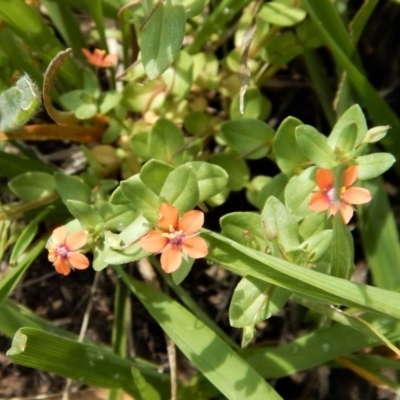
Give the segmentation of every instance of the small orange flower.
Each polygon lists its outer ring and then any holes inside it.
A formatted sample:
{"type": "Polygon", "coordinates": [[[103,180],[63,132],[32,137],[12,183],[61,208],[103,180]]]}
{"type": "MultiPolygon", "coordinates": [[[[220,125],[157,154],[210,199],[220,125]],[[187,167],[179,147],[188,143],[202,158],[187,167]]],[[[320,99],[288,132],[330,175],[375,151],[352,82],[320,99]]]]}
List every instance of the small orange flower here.
{"type": "Polygon", "coordinates": [[[208,255],[208,249],[205,240],[195,235],[200,229],[204,222],[204,213],[200,211],[194,210],[187,212],[180,218],[178,211],[175,207],[166,203],[162,203],[159,209],[159,216],[158,225],[161,230],[153,230],[147,233],[139,242],[140,246],[148,252],[157,253],[161,252],[161,265],[163,270],[167,273],[173,272],[179,268],[182,262],[182,257],[186,258],[188,256],[194,259],[202,258],[208,255]]]}
{"type": "Polygon", "coordinates": [[[82,231],[76,231],[68,234],[66,226],[62,226],[55,229],[52,234],[46,247],[49,251],[48,260],[52,262],[57,272],[64,275],[68,275],[72,269],[86,269],[89,265],[89,261],[87,257],[79,252],[78,250],[85,246],[87,239],[86,234],[82,231]]]}
{"type": "Polygon", "coordinates": [[[336,214],[338,209],[344,222],[347,224],[353,216],[354,209],[351,205],[364,204],[370,201],[372,197],[370,193],[367,189],[352,186],[358,178],[358,170],[356,166],[352,166],[343,171],[342,186],[338,195],[336,192],[334,181],[334,176],[331,170],[323,169],[318,169],[316,173],[316,181],[320,191],[314,193],[312,196],[308,206],[313,211],[319,212],[328,210],[328,217],[336,214]]]}
{"type": "Polygon", "coordinates": [[[94,65],[96,67],[103,68],[107,68],[115,65],[118,59],[118,56],[114,54],[110,54],[106,55],[106,51],[104,50],[96,49],[95,48],[93,52],[91,52],[87,49],[83,48],[81,50],[90,64],[94,65]]]}

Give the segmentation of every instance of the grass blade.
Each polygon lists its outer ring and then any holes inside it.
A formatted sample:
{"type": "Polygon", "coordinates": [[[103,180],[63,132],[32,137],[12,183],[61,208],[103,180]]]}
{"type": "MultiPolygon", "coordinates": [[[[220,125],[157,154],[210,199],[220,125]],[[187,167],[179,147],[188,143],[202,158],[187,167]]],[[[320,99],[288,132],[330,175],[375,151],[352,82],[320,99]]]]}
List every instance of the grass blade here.
{"type": "Polygon", "coordinates": [[[205,325],[186,309],[163,293],[127,275],[121,267],[114,268],[167,334],[196,367],[229,399],[241,399],[248,398],[273,400],[281,398],[243,359],[209,328],[205,325]]]}

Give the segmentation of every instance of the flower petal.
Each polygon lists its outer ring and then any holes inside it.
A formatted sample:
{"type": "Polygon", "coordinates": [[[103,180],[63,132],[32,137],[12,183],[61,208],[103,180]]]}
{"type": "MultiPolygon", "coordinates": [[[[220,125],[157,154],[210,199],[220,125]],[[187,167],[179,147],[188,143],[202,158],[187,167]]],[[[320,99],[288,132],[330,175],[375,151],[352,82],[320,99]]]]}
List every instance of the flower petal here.
{"type": "Polygon", "coordinates": [[[82,48],[81,50],[82,52],[89,62],[92,62],[89,60],[92,60],[93,56],[91,52],[87,49],[86,48],[82,48]]]}
{"type": "Polygon", "coordinates": [[[168,243],[169,242],[168,238],[164,237],[161,232],[157,231],[151,231],[148,233],[143,237],[139,240],[139,245],[146,251],[153,253],[158,253],[162,251],[168,243]]]}
{"type": "Polygon", "coordinates": [[[204,223],[204,213],[195,209],[184,214],[180,221],[179,222],[179,230],[182,230],[185,234],[190,235],[191,235],[198,232],[203,225],[204,223]]]}
{"type": "Polygon", "coordinates": [[[364,204],[369,202],[372,198],[371,194],[368,189],[356,187],[351,187],[346,190],[343,195],[342,199],[345,203],[350,204],[364,204]]]}
{"type": "Polygon", "coordinates": [[[319,212],[323,211],[328,210],[330,203],[325,193],[319,192],[315,192],[312,196],[308,205],[308,206],[312,211],[319,212]]]}
{"type": "Polygon", "coordinates": [[[340,207],[340,213],[343,220],[345,224],[349,224],[348,223],[351,219],[354,213],[354,211],[353,207],[347,204],[343,203],[342,203],[340,207]]]}
{"type": "Polygon", "coordinates": [[[81,248],[86,244],[87,240],[87,236],[85,232],[81,231],[74,231],[67,235],[65,242],[65,245],[68,250],[69,251],[73,251],[77,250],[81,248]]]}
{"type": "Polygon", "coordinates": [[[191,236],[193,237],[189,237],[185,238],[182,244],[182,248],[185,253],[190,257],[196,259],[206,257],[208,254],[208,247],[206,242],[203,238],[196,236],[191,236]]]}
{"type": "Polygon", "coordinates": [[[348,168],[343,172],[343,177],[342,186],[349,187],[354,184],[357,179],[358,175],[358,169],[356,166],[352,166],[348,168]]]}
{"type": "Polygon", "coordinates": [[[101,66],[105,68],[108,67],[110,67],[116,64],[118,60],[118,55],[114,54],[109,54],[105,57],[104,58],[101,66]]]}
{"type": "Polygon", "coordinates": [[[159,219],[158,223],[161,229],[168,232],[170,231],[170,226],[172,226],[176,231],[178,227],[179,215],[179,214],[178,210],[173,206],[169,204],[163,202],[159,208],[159,219]]]}
{"type": "Polygon", "coordinates": [[[110,67],[116,63],[118,59],[118,56],[114,54],[110,54],[106,55],[106,51],[105,50],[97,49],[97,48],[92,52],[91,52],[87,49],[83,48],[81,50],[84,55],[89,63],[97,67],[104,68],[110,67]]]}
{"type": "Polygon", "coordinates": [[[86,256],[78,252],[74,252],[74,253],[69,254],[68,259],[69,264],[75,269],[77,269],[82,270],[88,268],[90,263],[86,256]]]}
{"type": "Polygon", "coordinates": [[[58,273],[66,276],[67,275],[71,272],[71,270],[66,259],[64,258],[59,257],[55,262],[54,265],[55,268],[58,273]]]}
{"type": "Polygon", "coordinates": [[[316,181],[319,188],[323,191],[329,190],[333,187],[334,177],[332,171],[325,169],[317,169],[316,174],[316,181]]]}
{"type": "Polygon", "coordinates": [[[52,262],[53,264],[56,261],[58,256],[57,257],[56,252],[57,248],[55,246],[51,245],[47,245],[46,248],[48,251],[48,261],[52,262]]]}
{"type": "Polygon", "coordinates": [[[67,233],[67,229],[65,226],[61,226],[61,227],[56,228],[53,232],[50,238],[51,243],[57,247],[57,246],[64,245],[66,240],[67,233]]]}
{"type": "Polygon", "coordinates": [[[338,210],[336,203],[332,202],[333,203],[330,203],[328,211],[328,217],[329,219],[332,215],[336,215],[336,214],[338,210]]]}
{"type": "Polygon", "coordinates": [[[177,270],[180,266],[182,262],[182,255],[180,249],[176,246],[171,246],[171,245],[166,247],[166,248],[163,252],[160,259],[162,269],[167,273],[171,273],[177,270]]]}

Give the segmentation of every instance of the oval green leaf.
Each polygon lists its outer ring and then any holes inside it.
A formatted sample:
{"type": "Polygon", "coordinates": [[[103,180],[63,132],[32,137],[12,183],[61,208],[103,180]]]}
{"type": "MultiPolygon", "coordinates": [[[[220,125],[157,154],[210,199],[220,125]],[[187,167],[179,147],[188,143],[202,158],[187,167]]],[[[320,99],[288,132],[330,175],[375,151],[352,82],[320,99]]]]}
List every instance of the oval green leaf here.
{"type": "Polygon", "coordinates": [[[199,161],[195,161],[184,164],[191,168],[195,174],[198,182],[199,192],[199,201],[204,201],[219,193],[227,184],[228,180],[228,175],[226,171],[222,168],[216,165],[205,162],[199,161]]]}
{"type": "Polygon", "coordinates": [[[229,146],[243,156],[249,159],[259,159],[266,156],[270,149],[275,132],[269,125],[262,121],[254,119],[243,119],[239,120],[226,121],[221,127],[222,134],[225,140],[229,146]]]}
{"type": "Polygon", "coordinates": [[[171,64],[181,48],[185,32],[185,27],[186,19],[184,6],[180,4],[175,4],[170,0],[163,2],[157,2],[152,10],[149,10],[148,18],[145,22],[141,34],[141,50],[142,60],[146,74],[150,79],[154,79],[166,70],[171,64]]]}
{"type": "Polygon", "coordinates": [[[169,174],[161,190],[160,195],[163,201],[175,206],[181,213],[191,210],[196,206],[199,201],[199,188],[195,174],[191,168],[185,165],[181,165],[169,174]]]}

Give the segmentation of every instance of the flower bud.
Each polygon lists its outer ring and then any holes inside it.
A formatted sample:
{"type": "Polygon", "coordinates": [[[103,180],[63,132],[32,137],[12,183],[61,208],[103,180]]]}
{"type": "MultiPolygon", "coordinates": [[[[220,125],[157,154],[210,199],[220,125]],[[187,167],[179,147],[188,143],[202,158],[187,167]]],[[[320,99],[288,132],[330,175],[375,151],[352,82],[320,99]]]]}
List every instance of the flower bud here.
{"type": "Polygon", "coordinates": [[[365,138],[362,143],[373,143],[377,142],[386,136],[388,129],[390,129],[389,125],[385,126],[379,126],[372,128],[368,130],[365,138]]]}

